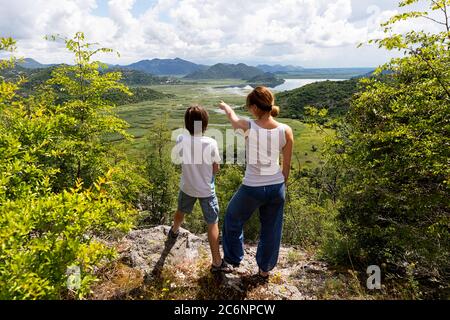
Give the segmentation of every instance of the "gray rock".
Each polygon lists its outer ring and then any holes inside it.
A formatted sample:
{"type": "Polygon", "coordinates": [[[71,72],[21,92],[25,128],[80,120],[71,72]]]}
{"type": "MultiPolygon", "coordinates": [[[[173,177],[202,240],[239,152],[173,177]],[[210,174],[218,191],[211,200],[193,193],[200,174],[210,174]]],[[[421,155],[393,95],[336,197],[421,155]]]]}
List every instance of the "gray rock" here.
{"type": "Polygon", "coordinates": [[[192,261],[198,258],[201,250],[205,250],[208,243],[184,229],[180,229],[180,233],[176,241],[169,241],[167,235],[170,229],[168,226],[159,226],[149,229],[131,231],[123,241],[127,246],[127,250],[121,253],[121,260],[128,265],[141,271],[146,275],[156,273],[166,265],[174,265],[180,263],[192,261]]]}
{"type": "Polygon", "coordinates": [[[271,291],[274,295],[282,300],[303,300],[305,299],[302,295],[297,287],[292,285],[278,285],[270,284],[269,287],[269,291],[271,291]]]}
{"type": "MultiPolygon", "coordinates": [[[[159,279],[164,268],[171,268],[178,283],[171,284],[172,289],[178,286],[194,286],[198,285],[199,278],[205,279],[205,275],[208,275],[208,259],[210,259],[210,250],[206,234],[197,236],[184,229],[180,229],[180,233],[175,242],[168,239],[169,226],[158,226],[152,228],[132,231],[116,246],[120,254],[120,262],[132,269],[143,274],[144,284],[151,285],[151,281],[159,279]]],[[[267,299],[298,300],[311,299],[313,294],[304,288],[305,279],[321,277],[327,273],[327,264],[313,260],[309,260],[304,252],[296,248],[288,247],[281,247],[280,252],[279,264],[272,272],[271,280],[265,284],[254,284],[258,269],[256,258],[257,244],[245,244],[245,256],[240,266],[231,274],[222,275],[217,285],[223,293],[223,299],[233,298],[244,299],[267,299]],[[288,259],[289,253],[295,250],[299,259],[288,259]]]]}

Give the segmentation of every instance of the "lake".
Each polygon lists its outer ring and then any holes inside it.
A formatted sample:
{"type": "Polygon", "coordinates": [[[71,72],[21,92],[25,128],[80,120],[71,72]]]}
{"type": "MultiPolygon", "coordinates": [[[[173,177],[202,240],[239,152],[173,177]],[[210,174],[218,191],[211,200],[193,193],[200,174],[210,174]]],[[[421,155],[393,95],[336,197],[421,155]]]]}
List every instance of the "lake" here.
{"type": "Polygon", "coordinates": [[[342,81],[346,79],[285,79],[285,83],[270,89],[272,89],[278,92],[296,89],[306,85],[309,84],[316,82],[329,81],[342,81]]]}
{"type": "MultiPolygon", "coordinates": [[[[330,81],[342,81],[346,79],[285,79],[285,83],[275,87],[270,87],[271,90],[275,92],[279,92],[296,89],[315,82],[330,81]]],[[[224,93],[242,96],[247,96],[253,89],[251,86],[243,84],[243,85],[232,86],[232,85],[225,86],[207,87],[206,90],[211,94],[215,94],[219,96],[224,93]]]]}

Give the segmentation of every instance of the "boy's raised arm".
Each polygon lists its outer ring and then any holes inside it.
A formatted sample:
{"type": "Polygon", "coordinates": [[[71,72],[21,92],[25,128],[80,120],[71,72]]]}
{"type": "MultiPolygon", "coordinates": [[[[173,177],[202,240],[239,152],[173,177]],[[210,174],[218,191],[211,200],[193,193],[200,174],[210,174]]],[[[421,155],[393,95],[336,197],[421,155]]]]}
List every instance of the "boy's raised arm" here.
{"type": "Polygon", "coordinates": [[[219,108],[224,111],[233,127],[235,130],[240,129],[241,129],[245,131],[249,129],[249,125],[247,120],[241,119],[237,116],[233,109],[227,104],[225,102],[221,101],[220,105],[219,103],[219,108]]]}

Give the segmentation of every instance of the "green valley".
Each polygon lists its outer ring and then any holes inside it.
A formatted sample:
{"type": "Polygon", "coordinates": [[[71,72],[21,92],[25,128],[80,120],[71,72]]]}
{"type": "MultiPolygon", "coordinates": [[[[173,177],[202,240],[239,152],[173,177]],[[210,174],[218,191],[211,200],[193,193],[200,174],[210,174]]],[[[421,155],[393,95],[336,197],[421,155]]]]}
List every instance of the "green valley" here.
{"type": "MultiPolygon", "coordinates": [[[[217,106],[221,99],[232,105],[240,107],[236,110],[239,115],[246,117],[250,116],[243,106],[245,105],[245,96],[237,94],[223,87],[242,84],[232,79],[226,80],[202,81],[194,84],[172,85],[162,85],[147,87],[166,96],[155,100],[117,106],[117,114],[131,125],[128,131],[136,138],[132,143],[126,143],[127,149],[137,157],[145,146],[145,137],[147,132],[163,115],[167,113],[170,129],[182,128],[184,124],[184,112],[190,104],[199,104],[207,108],[210,116],[210,123],[209,128],[224,131],[231,128],[225,116],[217,111],[217,106]]],[[[286,118],[280,118],[279,120],[291,126],[294,130],[297,142],[296,149],[296,156],[294,164],[309,168],[320,165],[320,155],[326,134],[298,120],[286,118]]]]}

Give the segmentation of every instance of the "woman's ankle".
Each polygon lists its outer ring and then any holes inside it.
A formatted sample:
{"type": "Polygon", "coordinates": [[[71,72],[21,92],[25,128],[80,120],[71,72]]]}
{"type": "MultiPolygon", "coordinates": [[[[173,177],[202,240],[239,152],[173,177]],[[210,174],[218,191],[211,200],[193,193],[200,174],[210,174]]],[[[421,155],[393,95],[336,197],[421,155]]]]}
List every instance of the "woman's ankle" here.
{"type": "Polygon", "coordinates": [[[261,275],[263,277],[268,277],[270,274],[270,272],[265,272],[260,269],[259,270],[259,275],[261,275]]]}

